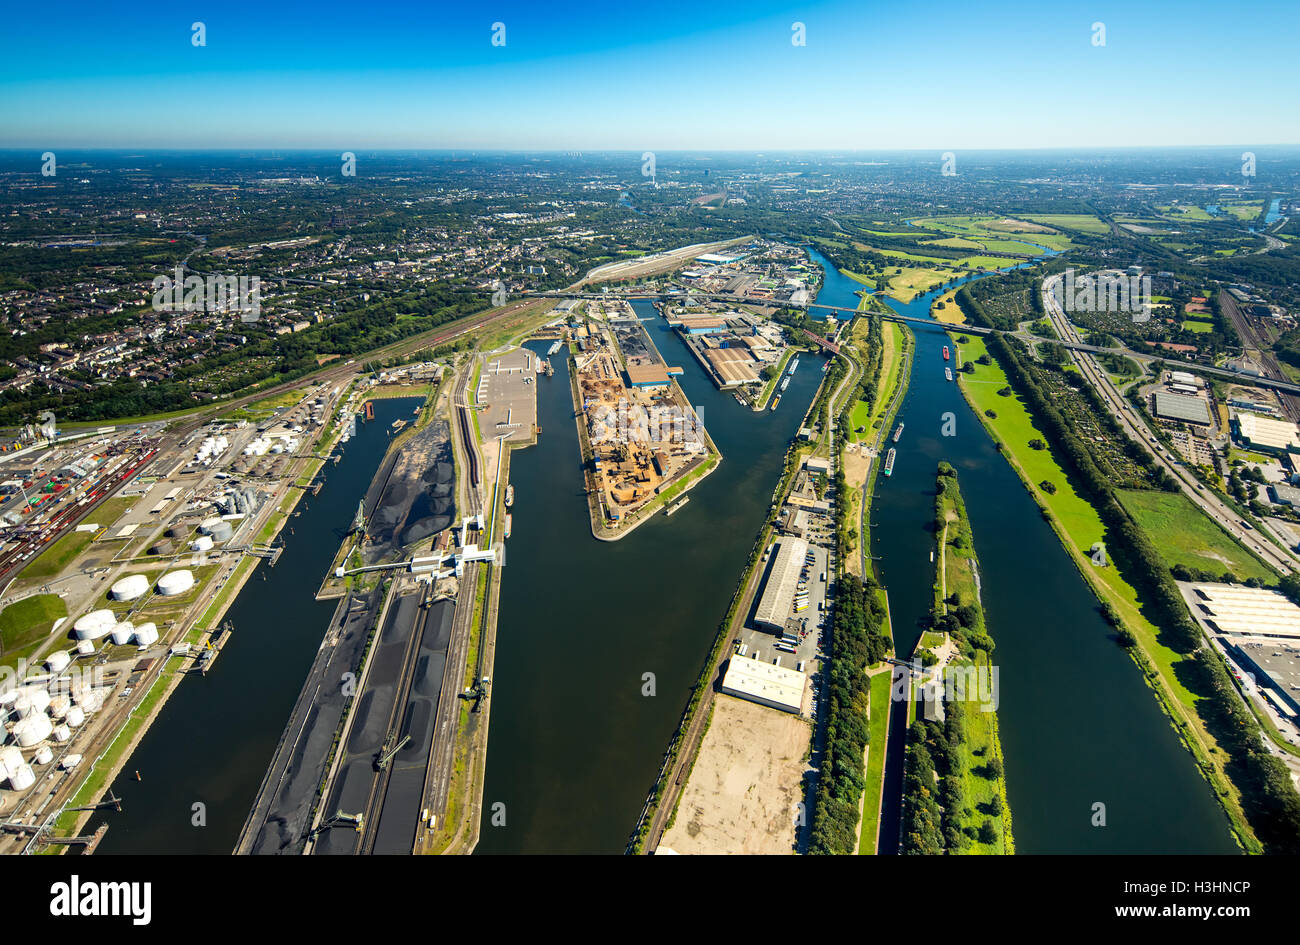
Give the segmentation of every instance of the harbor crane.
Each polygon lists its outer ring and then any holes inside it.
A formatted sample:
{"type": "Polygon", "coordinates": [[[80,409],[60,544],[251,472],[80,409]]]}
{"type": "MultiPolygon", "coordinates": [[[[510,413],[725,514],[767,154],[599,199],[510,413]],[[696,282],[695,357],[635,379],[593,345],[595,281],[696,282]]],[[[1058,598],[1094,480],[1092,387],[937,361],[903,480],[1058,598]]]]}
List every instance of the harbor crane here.
{"type": "Polygon", "coordinates": [[[411,736],[408,734],[394,745],[392,743],[393,736],[389,737],[376,762],[377,770],[382,771],[386,769],[395,755],[411,740],[411,736]]]}

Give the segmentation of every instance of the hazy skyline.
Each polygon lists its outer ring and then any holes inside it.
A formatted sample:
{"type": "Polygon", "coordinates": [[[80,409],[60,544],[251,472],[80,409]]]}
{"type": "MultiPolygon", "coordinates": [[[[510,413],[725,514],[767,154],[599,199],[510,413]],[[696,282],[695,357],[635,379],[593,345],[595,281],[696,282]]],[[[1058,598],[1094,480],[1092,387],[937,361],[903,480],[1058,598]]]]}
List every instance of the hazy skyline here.
{"type": "Polygon", "coordinates": [[[54,23],[47,8],[25,5],[8,10],[0,73],[0,146],[29,148],[316,148],[778,150],[1002,149],[1195,145],[1262,145],[1300,142],[1300,116],[1293,104],[1293,38],[1300,33],[1300,7],[1283,1],[1252,4],[1248,16],[1223,16],[1223,6],[1204,3],[928,3],[924,5],[831,2],[692,5],[673,0],[640,8],[573,3],[550,9],[510,2],[475,11],[409,2],[370,5],[330,2],[268,6],[239,0],[184,8],[148,0],[121,11],[76,2],[60,6],[54,23]],[[204,23],[207,46],[193,46],[191,23],[204,23]],[[1094,23],[1105,24],[1105,46],[1093,46],[1094,23]],[[803,23],[806,46],[793,46],[794,23],[803,23]]]}

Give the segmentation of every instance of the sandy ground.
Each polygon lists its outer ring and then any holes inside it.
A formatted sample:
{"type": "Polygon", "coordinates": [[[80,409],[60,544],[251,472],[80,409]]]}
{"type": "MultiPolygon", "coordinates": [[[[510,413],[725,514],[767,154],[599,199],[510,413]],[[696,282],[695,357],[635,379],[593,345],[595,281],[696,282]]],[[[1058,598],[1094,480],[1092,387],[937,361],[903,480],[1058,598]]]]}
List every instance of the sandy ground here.
{"type": "Polygon", "coordinates": [[[716,697],[713,717],[679,804],[673,826],[666,832],[657,852],[687,854],[790,854],[794,850],[796,805],[802,800],[802,778],[807,766],[803,760],[811,738],[811,726],[794,715],[721,694],[716,697]]]}

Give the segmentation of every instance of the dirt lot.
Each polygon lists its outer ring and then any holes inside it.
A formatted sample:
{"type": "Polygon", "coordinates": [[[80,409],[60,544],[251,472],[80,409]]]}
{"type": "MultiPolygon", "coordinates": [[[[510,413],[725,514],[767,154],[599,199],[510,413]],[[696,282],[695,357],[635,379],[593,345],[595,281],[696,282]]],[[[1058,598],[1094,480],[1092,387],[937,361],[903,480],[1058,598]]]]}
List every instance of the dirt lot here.
{"type": "Polygon", "coordinates": [[[720,694],[716,698],[712,720],[679,805],[673,826],[665,833],[658,852],[672,851],[681,854],[791,854],[795,843],[795,808],[802,798],[802,780],[812,728],[803,720],[781,711],[720,694]]]}

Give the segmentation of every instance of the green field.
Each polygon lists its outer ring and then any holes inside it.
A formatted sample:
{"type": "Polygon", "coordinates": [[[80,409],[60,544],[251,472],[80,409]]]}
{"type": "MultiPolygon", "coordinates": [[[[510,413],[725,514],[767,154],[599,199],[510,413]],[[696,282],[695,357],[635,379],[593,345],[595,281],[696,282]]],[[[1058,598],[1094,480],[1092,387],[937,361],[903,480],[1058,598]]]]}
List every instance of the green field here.
{"type": "Polygon", "coordinates": [[[0,655],[6,663],[10,663],[10,658],[16,659],[46,638],[55,620],[68,615],[65,602],[56,595],[48,594],[29,597],[8,606],[0,614],[0,655]]]}
{"type": "Polygon", "coordinates": [[[1192,319],[1187,319],[1181,322],[1181,327],[1185,330],[1200,333],[1207,333],[1213,331],[1213,323],[1192,319]]]}
{"type": "Polygon", "coordinates": [[[1178,564],[1219,574],[1226,569],[1232,571],[1239,581],[1254,577],[1271,583],[1277,576],[1267,566],[1223,531],[1182,494],[1139,490],[1121,490],[1118,495],[1124,507],[1149,536],[1165,562],[1171,567],[1178,564]]]}
{"type": "Polygon", "coordinates": [[[1109,232],[1109,225],[1091,214],[1038,214],[1025,216],[1025,219],[1048,226],[1070,229],[1092,234],[1104,234],[1109,232]]]}

